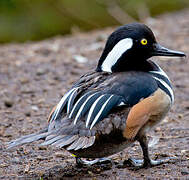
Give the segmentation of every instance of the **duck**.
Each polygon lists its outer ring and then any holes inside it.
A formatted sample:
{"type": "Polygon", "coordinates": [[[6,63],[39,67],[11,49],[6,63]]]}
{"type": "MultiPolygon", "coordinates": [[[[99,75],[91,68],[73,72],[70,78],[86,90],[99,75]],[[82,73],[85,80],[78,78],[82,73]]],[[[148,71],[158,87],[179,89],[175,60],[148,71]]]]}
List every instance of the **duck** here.
{"type": "Polygon", "coordinates": [[[169,111],[174,101],[174,95],[172,86],[169,78],[159,65],[149,58],[156,56],[166,56],[185,57],[185,53],[168,49],[162,46],[157,42],[153,32],[147,25],[139,23],[130,23],[117,28],[108,38],[95,70],[87,73],[80,77],[78,81],[72,86],[53,109],[49,116],[47,126],[39,132],[24,136],[8,143],[9,150],[14,147],[40,140],[43,140],[42,146],[52,145],[68,151],[74,155],[77,164],[93,165],[93,164],[106,161],[108,156],[115,154],[132,145],[136,140],[140,144],[143,154],[143,160],[138,160],[130,158],[133,166],[140,167],[150,167],[167,162],[167,159],[153,160],[149,156],[147,133],[154,128],[157,124],[161,122],[169,111]],[[93,160],[84,160],[84,158],[93,160]]]}

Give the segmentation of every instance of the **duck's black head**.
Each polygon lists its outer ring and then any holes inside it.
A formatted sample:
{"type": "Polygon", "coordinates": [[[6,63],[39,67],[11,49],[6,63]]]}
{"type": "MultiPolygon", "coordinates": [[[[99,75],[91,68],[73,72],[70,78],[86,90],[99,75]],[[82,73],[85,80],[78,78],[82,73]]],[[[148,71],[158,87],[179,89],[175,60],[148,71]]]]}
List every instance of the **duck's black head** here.
{"type": "Polygon", "coordinates": [[[107,41],[103,52],[101,56],[96,70],[99,71],[114,72],[118,72],[122,71],[139,69],[145,64],[146,60],[153,56],[181,56],[179,57],[185,56],[185,54],[181,52],[170,50],[163,47],[157,43],[154,35],[150,28],[143,24],[137,23],[131,23],[133,24],[128,24],[120,27],[110,35],[107,41]]]}

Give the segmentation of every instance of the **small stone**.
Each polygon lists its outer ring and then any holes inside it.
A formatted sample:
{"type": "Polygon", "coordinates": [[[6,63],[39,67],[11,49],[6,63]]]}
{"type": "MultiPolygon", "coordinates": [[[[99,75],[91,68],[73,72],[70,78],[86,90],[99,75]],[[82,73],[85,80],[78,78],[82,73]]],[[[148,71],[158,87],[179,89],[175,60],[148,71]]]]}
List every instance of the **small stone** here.
{"type": "Polygon", "coordinates": [[[38,68],[36,74],[36,75],[40,76],[46,74],[47,72],[47,70],[43,68],[38,68]]]}
{"type": "Polygon", "coordinates": [[[61,158],[65,157],[65,154],[62,152],[57,152],[56,151],[55,156],[61,158]]]}
{"type": "Polygon", "coordinates": [[[161,129],[162,128],[158,127],[156,128],[155,129],[156,133],[157,132],[161,130],[161,129]]]}
{"type": "Polygon", "coordinates": [[[167,117],[165,117],[162,122],[165,123],[169,122],[169,118],[167,117]]]}
{"type": "Polygon", "coordinates": [[[46,99],[42,98],[38,100],[37,103],[38,104],[44,103],[46,101],[44,100],[46,99]]]}
{"type": "Polygon", "coordinates": [[[21,84],[25,84],[29,82],[29,79],[25,77],[21,77],[20,80],[21,84]]]}
{"type": "Polygon", "coordinates": [[[189,156],[189,150],[181,150],[181,154],[183,155],[187,155],[188,154],[189,156]]]}
{"type": "Polygon", "coordinates": [[[8,99],[7,98],[4,102],[4,105],[9,108],[13,106],[14,102],[12,100],[8,99]]]}
{"type": "Polygon", "coordinates": [[[183,114],[178,114],[178,118],[181,119],[183,118],[183,114]]]}
{"type": "Polygon", "coordinates": [[[93,174],[93,172],[92,171],[88,171],[88,174],[92,176],[93,174]]]}
{"type": "Polygon", "coordinates": [[[35,111],[38,111],[40,109],[36,106],[32,106],[31,109],[35,111]]]}
{"type": "Polygon", "coordinates": [[[73,58],[76,62],[81,63],[85,63],[89,60],[85,57],[80,55],[74,55],[73,58]]]}
{"type": "Polygon", "coordinates": [[[47,147],[46,146],[42,146],[42,145],[37,148],[40,150],[47,150],[47,147]]]}
{"type": "Polygon", "coordinates": [[[25,114],[28,118],[29,117],[31,116],[31,112],[27,111],[29,112],[25,112],[25,114]]]}
{"type": "Polygon", "coordinates": [[[10,166],[8,164],[2,163],[4,164],[0,164],[0,168],[4,168],[10,166]]]}

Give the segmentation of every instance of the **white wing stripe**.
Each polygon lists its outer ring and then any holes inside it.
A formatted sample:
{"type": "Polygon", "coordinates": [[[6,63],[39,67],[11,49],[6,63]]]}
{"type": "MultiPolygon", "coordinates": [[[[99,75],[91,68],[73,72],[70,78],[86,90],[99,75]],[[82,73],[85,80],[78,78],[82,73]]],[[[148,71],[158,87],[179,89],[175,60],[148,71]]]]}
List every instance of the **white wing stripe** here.
{"type": "Polygon", "coordinates": [[[103,105],[102,107],[96,116],[92,123],[90,127],[91,130],[96,123],[98,119],[102,113],[105,108],[107,104],[113,96],[112,94],[106,101],[103,105]]]}
{"type": "Polygon", "coordinates": [[[97,99],[92,105],[89,111],[89,112],[86,123],[86,127],[88,127],[88,126],[90,119],[95,107],[96,107],[96,105],[103,96],[104,96],[106,95],[102,95],[98,98],[97,99]]]}
{"type": "Polygon", "coordinates": [[[75,109],[81,100],[90,93],[91,92],[87,93],[81,97],[79,99],[75,104],[69,116],[69,118],[71,118],[75,109]]]}
{"type": "Polygon", "coordinates": [[[60,101],[57,106],[57,107],[55,111],[55,117],[52,119],[56,119],[58,115],[61,108],[61,107],[69,95],[76,89],[78,88],[74,88],[72,89],[65,94],[60,101]]]}
{"type": "Polygon", "coordinates": [[[174,101],[174,96],[173,91],[169,85],[164,81],[163,80],[158,78],[154,76],[152,77],[157,80],[170,92],[172,100],[173,103],[174,101]]]}
{"type": "Polygon", "coordinates": [[[76,88],[72,93],[68,101],[67,108],[67,115],[70,111],[70,108],[72,99],[74,94],[77,90],[76,88]]]}
{"type": "Polygon", "coordinates": [[[74,121],[74,123],[75,125],[80,115],[83,110],[84,107],[91,97],[92,97],[96,94],[98,93],[93,93],[95,94],[90,95],[82,105],[77,114],[74,121]]]}

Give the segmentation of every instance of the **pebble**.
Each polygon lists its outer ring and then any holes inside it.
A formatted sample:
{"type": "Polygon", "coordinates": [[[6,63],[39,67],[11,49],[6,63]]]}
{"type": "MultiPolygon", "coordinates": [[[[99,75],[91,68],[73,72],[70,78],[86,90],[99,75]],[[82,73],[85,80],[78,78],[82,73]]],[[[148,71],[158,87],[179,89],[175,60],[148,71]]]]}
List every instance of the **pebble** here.
{"type": "Polygon", "coordinates": [[[31,109],[35,111],[38,111],[40,109],[36,106],[31,106],[31,109]]]}
{"type": "Polygon", "coordinates": [[[24,84],[29,83],[29,79],[25,77],[21,77],[20,80],[21,84],[24,84]]]}
{"type": "Polygon", "coordinates": [[[10,166],[8,164],[2,163],[4,164],[0,164],[0,168],[4,168],[10,166]]]}
{"type": "Polygon", "coordinates": [[[25,114],[28,118],[29,117],[31,116],[31,112],[27,111],[29,112],[25,112],[25,114]]]}
{"type": "Polygon", "coordinates": [[[74,55],[73,58],[76,62],[80,63],[84,63],[88,62],[88,59],[86,57],[79,55],[74,55]]]}
{"type": "Polygon", "coordinates": [[[38,68],[36,72],[36,75],[40,76],[46,74],[47,73],[47,69],[42,68],[38,68]]]}
{"type": "Polygon", "coordinates": [[[14,102],[10,99],[6,99],[4,102],[4,105],[9,108],[13,106],[14,102]]]}
{"type": "Polygon", "coordinates": [[[47,150],[47,147],[45,146],[39,146],[38,149],[41,150],[47,150]]]}
{"type": "Polygon", "coordinates": [[[189,150],[181,150],[181,154],[184,155],[189,155],[189,150]]]}
{"type": "Polygon", "coordinates": [[[61,151],[57,152],[56,151],[55,156],[60,158],[65,157],[65,156],[64,152],[59,152],[61,151]]]}
{"type": "Polygon", "coordinates": [[[183,118],[183,114],[178,114],[178,118],[181,119],[183,118]]]}

